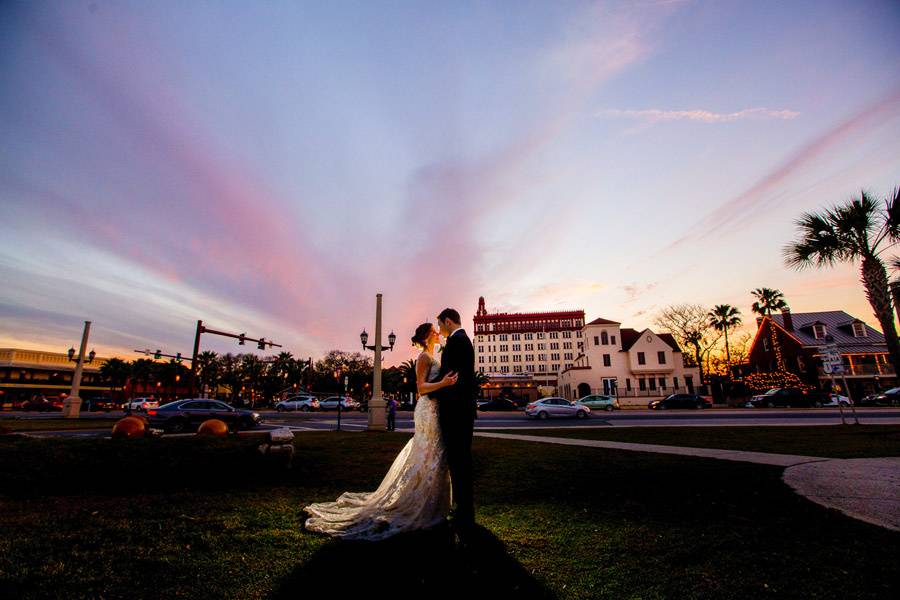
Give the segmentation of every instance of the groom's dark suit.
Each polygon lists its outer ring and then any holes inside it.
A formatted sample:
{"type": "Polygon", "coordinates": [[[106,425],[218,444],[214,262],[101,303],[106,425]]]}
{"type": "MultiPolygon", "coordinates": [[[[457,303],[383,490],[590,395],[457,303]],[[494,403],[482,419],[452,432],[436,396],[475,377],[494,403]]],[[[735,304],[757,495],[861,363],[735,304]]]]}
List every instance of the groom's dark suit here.
{"type": "Polygon", "coordinates": [[[449,371],[459,374],[456,384],[437,390],[438,412],[439,420],[451,477],[452,494],[457,506],[454,515],[456,522],[464,526],[474,524],[473,478],[471,448],[476,410],[474,371],[474,350],[471,342],[465,331],[457,330],[449,336],[441,353],[441,365],[438,381],[449,371]]]}

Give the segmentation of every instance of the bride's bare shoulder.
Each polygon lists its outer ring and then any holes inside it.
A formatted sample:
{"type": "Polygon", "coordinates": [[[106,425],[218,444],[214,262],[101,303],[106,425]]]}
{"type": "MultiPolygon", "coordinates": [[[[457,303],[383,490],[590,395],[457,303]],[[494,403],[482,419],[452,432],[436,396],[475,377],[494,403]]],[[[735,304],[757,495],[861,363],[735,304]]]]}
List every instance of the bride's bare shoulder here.
{"type": "Polygon", "coordinates": [[[432,358],[427,352],[423,350],[417,358],[417,365],[421,361],[422,364],[429,364],[432,362],[432,358]]]}

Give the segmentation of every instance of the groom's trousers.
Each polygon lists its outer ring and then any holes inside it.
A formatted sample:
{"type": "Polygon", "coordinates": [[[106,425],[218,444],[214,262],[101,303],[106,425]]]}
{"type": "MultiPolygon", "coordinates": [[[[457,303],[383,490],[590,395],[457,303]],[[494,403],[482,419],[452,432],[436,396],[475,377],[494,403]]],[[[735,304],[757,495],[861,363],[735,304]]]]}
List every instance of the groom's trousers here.
{"type": "Polygon", "coordinates": [[[471,448],[473,435],[474,417],[462,411],[452,411],[448,410],[439,412],[439,418],[451,480],[452,494],[456,507],[454,517],[459,523],[468,524],[474,524],[474,509],[473,472],[471,448]]]}

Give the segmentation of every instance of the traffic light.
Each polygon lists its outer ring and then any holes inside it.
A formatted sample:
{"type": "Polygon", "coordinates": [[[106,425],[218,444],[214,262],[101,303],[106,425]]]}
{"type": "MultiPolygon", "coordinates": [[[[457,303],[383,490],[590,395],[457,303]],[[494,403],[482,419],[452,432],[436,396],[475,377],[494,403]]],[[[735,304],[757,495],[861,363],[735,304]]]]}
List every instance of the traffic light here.
{"type": "Polygon", "coordinates": [[[245,345],[246,335],[246,333],[241,333],[239,336],[239,345],[245,345]]]}
{"type": "Polygon", "coordinates": [[[265,338],[260,338],[257,345],[259,350],[264,350],[266,346],[266,343],[265,338]]]}
{"type": "Polygon", "coordinates": [[[183,362],[182,361],[181,353],[179,351],[177,354],[176,352],[175,362],[179,363],[183,362]]]}
{"type": "Polygon", "coordinates": [[[158,348],[154,354],[154,359],[160,359],[162,356],[161,350],[159,349],[158,348]]]}

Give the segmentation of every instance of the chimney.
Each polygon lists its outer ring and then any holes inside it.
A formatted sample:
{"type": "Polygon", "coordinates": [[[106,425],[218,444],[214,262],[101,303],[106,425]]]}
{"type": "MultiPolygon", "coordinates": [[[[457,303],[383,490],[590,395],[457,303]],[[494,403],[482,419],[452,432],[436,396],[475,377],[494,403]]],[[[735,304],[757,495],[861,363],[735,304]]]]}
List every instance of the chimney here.
{"type": "Polygon", "coordinates": [[[785,307],[786,308],[782,309],[783,325],[784,329],[788,331],[793,331],[794,329],[793,325],[792,316],[789,308],[785,307]]]}

